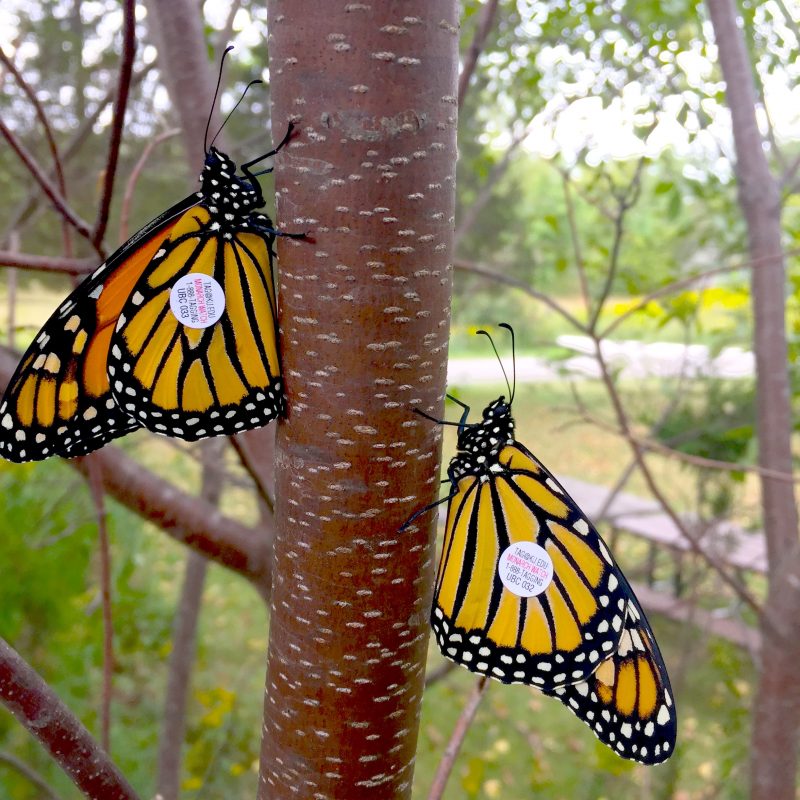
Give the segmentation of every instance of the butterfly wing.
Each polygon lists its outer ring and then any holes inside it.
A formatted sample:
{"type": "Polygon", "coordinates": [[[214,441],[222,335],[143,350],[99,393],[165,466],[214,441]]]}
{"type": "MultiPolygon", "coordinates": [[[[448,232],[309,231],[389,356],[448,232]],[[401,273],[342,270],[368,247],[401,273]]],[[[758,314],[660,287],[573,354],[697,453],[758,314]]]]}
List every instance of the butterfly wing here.
{"type": "Polygon", "coordinates": [[[118,407],[110,391],[106,368],[110,340],[121,309],[151,259],[182,213],[199,201],[191,195],[139,231],[78,287],[50,317],[24,355],[8,386],[0,408],[0,456],[18,462],[43,459],[53,455],[75,457],[96,450],[109,441],[139,427],[138,423],[118,407]]]}
{"type": "Polygon", "coordinates": [[[284,400],[280,376],[271,247],[274,237],[266,225],[268,218],[253,214],[252,223],[223,231],[203,206],[185,213],[154,257],[122,311],[112,341],[109,369],[114,396],[123,409],[152,431],[189,440],[238,432],[263,425],[282,413],[284,400]],[[178,280],[189,274],[212,276],[222,288],[226,302],[220,319],[206,328],[190,328],[181,323],[170,308],[170,292],[178,280]]]}
{"type": "Polygon", "coordinates": [[[624,629],[613,655],[604,661],[587,680],[549,690],[545,693],[557,698],[590,727],[597,737],[623,757],[647,764],[656,764],[665,761],[674,751],[677,734],[677,714],[665,665],[649,624],[639,604],[631,594],[624,629]]]}
{"type": "Polygon", "coordinates": [[[515,443],[500,451],[498,467],[482,479],[471,475],[461,479],[449,503],[443,550],[435,586],[431,625],[444,655],[474,671],[507,683],[524,682],[546,690],[587,678],[614,650],[620,638],[629,595],[627,585],[599,534],[551,474],[521,444],[515,443]],[[552,563],[552,580],[541,594],[527,598],[510,591],[497,575],[501,555],[511,544],[532,542],[544,548],[552,563]]]}

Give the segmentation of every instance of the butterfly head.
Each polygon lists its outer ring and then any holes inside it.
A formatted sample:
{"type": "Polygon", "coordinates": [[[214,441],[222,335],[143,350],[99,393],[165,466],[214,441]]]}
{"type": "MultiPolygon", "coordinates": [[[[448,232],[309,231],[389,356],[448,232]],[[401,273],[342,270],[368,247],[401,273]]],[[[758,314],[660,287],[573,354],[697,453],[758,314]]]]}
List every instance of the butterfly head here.
{"type": "Polygon", "coordinates": [[[221,217],[225,220],[231,221],[235,218],[247,217],[253,210],[263,205],[263,199],[261,193],[255,190],[248,181],[236,175],[237,165],[231,158],[212,145],[207,152],[201,178],[201,192],[212,215],[221,217]]]}
{"type": "Polygon", "coordinates": [[[514,422],[511,412],[511,404],[505,401],[505,396],[501,396],[486,407],[483,412],[483,420],[464,426],[458,434],[457,452],[452,465],[453,477],[458,478],[468,474],[477,475],[488,474],[497,462],[499,454],[503,447],[514,441],[514,422]]]}

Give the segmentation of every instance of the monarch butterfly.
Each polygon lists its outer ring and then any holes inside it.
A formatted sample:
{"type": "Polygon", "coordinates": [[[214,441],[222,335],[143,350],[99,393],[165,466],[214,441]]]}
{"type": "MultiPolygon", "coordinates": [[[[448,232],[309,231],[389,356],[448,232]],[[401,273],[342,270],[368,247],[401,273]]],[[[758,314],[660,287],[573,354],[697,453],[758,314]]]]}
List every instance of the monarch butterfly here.
{"type": "MultiPolygon", "coordinates": [[[[556,478],[516,439],[511,411],[515,389],[509,384],[509,402],[502,395],[484,408],[482,421],[468,423],[469,407],[449,395],[464,410],[459,423],[438,420],[421,411],[416,413],[438,424],[458,427],[457,451],[446,472],[452,489],[447,497],[416,512],[403,527],[440,502],[448,502],[443,548],[436,576],[431,621],[436,641],[444,656],[478,674],[507,683],[526,683],[560,700],[621,756],[648,764],[659,763],[670,756],[676,739],[676,714],[667,672],[651,629],[630,586],[596,530],[556,478]]],[[[513,339],[513,329],[503,322],[513,339]]]]}
{"type": "Polygon", "coordinates": [[[263,425],[283,412],[284,402],[279,363],[272,244],[278,233],[268,215],[256,211],[264,205],[262,190],[250,167],[281,150],[292,134],[292,125],[275,149],[242,165],[240,177],[234,162],[212,144],[207,146],[200,191],[176,204],[136,233],[67,298],[47,321],[23,357],[0,404],[0,455],[11,461],[39,460],[54,455],[71,457],[85,454],[142,425],[156,432],[189,440],[234,433],[263,425]]]}

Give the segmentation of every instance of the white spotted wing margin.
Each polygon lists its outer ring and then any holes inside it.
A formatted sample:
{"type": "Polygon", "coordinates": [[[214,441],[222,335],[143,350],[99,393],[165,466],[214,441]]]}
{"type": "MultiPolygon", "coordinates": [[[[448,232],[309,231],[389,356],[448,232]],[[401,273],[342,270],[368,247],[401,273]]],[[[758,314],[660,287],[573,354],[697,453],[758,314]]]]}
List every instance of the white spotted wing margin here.
{"type": "Polygon", "coordinates": [[[648,621],[633,595],[628,604],[625,626],[615,652],[586,680],[549,690],[545,693],[557,698],[591,729],[597,738],[621,757],[648,765],[658,764],[667,760],[674,752],[677,735],[677,713],[666,667],[648,621]]]}

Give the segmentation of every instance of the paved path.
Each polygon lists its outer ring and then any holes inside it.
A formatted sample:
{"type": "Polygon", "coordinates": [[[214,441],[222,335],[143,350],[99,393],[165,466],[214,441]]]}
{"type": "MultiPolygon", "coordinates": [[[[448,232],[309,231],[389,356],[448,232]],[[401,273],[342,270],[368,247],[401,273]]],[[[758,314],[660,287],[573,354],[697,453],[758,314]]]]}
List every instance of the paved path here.
{"type": "MultiPolygon", "coordinates": [[[[736,347],[725,348],[713,358],[707,346],[664,342],[646,343],[634,340],[613,341],[607,340],[601,345],[604,358],[614,372],[624,379],[650,377],[677,377],[682,374],[691,377],[715,377],[729,379],[751,378],[754,374],[754,360],[752,352],[736,347]]],[[[551,362],[535,357],[521,357],[517,359],[517,380],[522,383],[560,380],[566,377],[598,378],[600,373],[594,354],[594,345],[587,336],[564,335],[557,338],[557,344],[577,354],[564,361],[551,362]]],[[[448,380],[450,384],[501,383],[503,379],[497,360],[492,358],[451,358],[448,369],[448,380]]]]}

